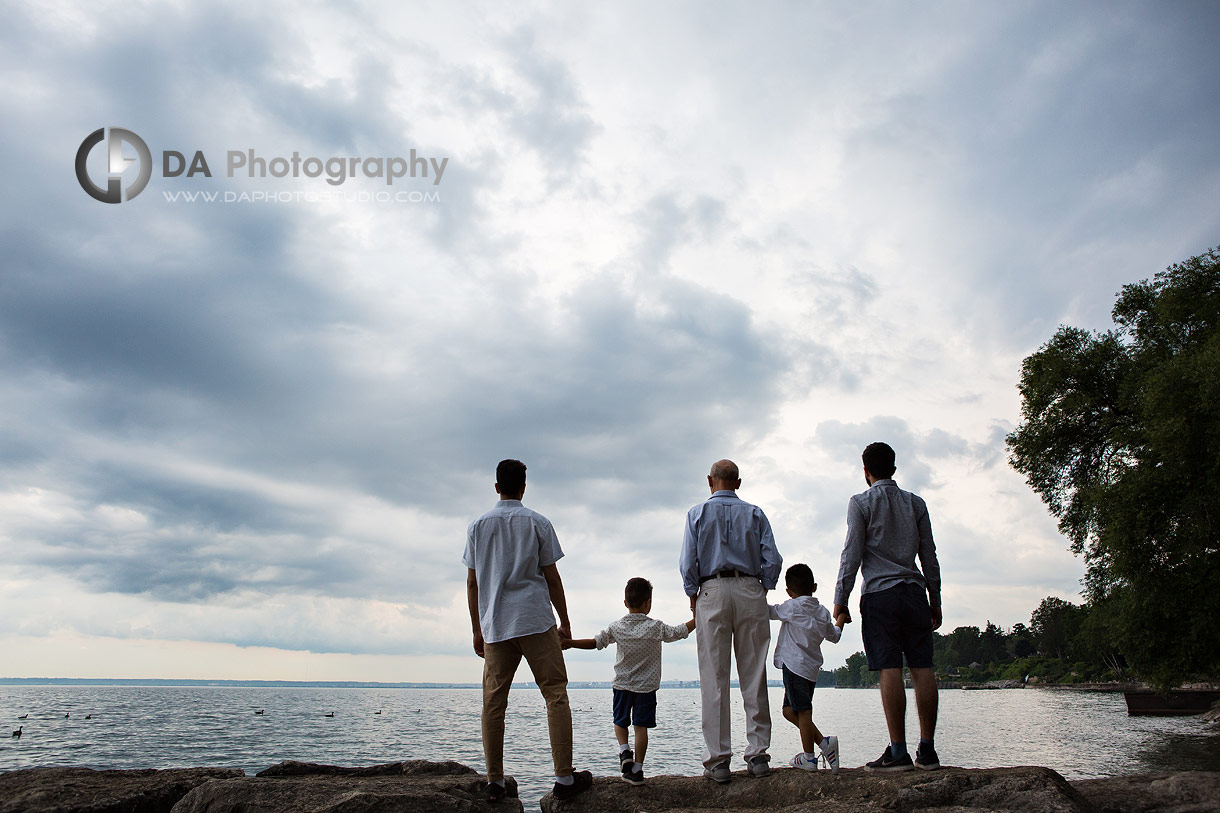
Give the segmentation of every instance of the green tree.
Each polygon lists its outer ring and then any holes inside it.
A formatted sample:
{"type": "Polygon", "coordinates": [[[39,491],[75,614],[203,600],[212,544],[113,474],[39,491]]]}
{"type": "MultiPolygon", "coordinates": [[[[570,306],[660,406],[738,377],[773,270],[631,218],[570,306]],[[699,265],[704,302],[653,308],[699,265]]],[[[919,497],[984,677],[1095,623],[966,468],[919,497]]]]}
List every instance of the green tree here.
{"type": "Polygon", "coordinates": [[[1011,655],[1014,659],[1023,659],[1035,654],[1037,650],[1032,634],[1027,626],[1021,623],[1013,624],[1013,626],[1008,637],[1008,648],[1011,655]]]}
{"type": "Polygon", "coordinates": [[[1158,273],[1154,279],[1124,286],[1112,311],[1115,327],[1101,334],[1063,325],[1049,342],[1023,362],[1021,376],[1022,422],[1007,439],[1011,464],[1024,475],[1055,516],[1072,549],[1086,561],[1086,595],[1092,605],[1104,604],[1116,645],[1141,675],[1164,686],[1195,676],[1220,676],[1220,590],[1214,589],[1220,574],[1220,256],[1215,249],[1158,273]]]}
{"type": "Polygon", "coordinates": [[[1055,597],[1046,597],[1032,614],[1030,628],[1037,651],[1044,656],[1062,659],[1067,658],[1075,652],[1075,643],[1086,613],[1081,607],[1055,597]]]}

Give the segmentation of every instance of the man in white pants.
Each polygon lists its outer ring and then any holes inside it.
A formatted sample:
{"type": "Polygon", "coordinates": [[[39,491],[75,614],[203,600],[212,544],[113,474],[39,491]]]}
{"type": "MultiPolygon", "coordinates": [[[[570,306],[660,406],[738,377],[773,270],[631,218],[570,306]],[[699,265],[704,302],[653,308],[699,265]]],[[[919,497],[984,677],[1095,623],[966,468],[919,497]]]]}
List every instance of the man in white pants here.
{"type": "Polygon", "coordinates": [[[738,677],[747,719],[747,747],[745,756],[749,776],[758,777],[769,775],[770,714],[767,692],[766,664],[770,638],[769,612],[765,592],[775,588],[783,565],[767,518],[761,509],[740,499],[736,493],[741,484],[737,465],[728,459],[714,463],[707,478],[712,497],[689,510],[679,565],[686,591],[696,615],[697,648],[701,683],[704,775],[722,784],[731,781],[730,654],[736,653],[738,677]]]}

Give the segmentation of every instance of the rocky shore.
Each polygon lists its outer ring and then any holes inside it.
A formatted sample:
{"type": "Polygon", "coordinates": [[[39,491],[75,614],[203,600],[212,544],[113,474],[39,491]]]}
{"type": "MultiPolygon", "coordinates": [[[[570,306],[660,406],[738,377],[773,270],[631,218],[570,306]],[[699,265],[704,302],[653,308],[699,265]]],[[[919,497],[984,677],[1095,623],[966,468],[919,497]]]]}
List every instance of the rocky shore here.
{"type": "MultiPolygon", "coordinates": [[[[742,771],[723,787],[701,777],[658,776],[638,788],[624,784],[616,777],[598,777],[591,789],[573,801],[559,802],[548,794],[539,801],[544,813],[567,811],[677,813],[736,811],[779,813],[844,813],[851,811],[938,811],[945,813],[980,811],[1020,811],[1027,813],[1177,813],[1220,810],[1220,773],[1190,772],[1069,782],[1050,769],[1035,767],[985,769],[944,768],[940,771],[880,774],[846,768],[837,776],[780,768],[764,779],[748,779],[742,771]]],[[[443,811],[524,811],[522,801],[511,797],[491,806],[483,798],[484,777],[460,763],[416,761],[352,768],[284,762],[250,777],[239,771],[212,768],[96,771],[82,768],[39,768],[0,773],[0,813],[296,813],[371,813],[443,811]]]]}

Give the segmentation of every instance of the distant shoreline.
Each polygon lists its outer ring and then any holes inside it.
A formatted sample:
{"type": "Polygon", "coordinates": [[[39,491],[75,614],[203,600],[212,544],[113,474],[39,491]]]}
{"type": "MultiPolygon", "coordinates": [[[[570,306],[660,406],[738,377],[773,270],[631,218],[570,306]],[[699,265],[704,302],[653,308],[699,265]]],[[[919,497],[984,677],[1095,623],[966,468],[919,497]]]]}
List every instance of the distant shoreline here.
{"type": "MultiPolygon", "coordinates": [[[[181,679],[118,679],[96,678],[22,678],[2,677],[0,686],[107,686],[130,687],[212,687],[235,688],[348,688],[373,689],[482,689],[482,683],[404,682],[335,681],[285,681],[181,679]]],[[[608,681],[569,681],[568,689],[612,689],[612,684],[608,681]]],[[[699,681],[662,681],[661,689],[699,688],[699,681]]],[[[513,683],[513,688],[537,688],[533,682],[513,683]]],[[[782,687],[782,680],[768,680],[768,687],[782,687]]],[[[735,679],[730,685],[735,688],[739,685],[735,679]]]]}

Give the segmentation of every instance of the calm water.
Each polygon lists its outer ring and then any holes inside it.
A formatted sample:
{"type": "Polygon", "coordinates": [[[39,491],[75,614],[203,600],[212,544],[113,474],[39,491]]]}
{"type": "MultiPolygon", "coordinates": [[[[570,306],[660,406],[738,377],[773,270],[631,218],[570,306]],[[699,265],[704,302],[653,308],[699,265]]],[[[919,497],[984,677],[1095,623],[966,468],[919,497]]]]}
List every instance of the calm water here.
{"type": "MultiPolygon", "coordinates": [[[[26,728],[20,740],[0,739],[0,770],[56,765],[113,768],[216,766],[241,769],[250,775],[285,759],[356,766],[418,758],[458,761],[482,771],[479,690],[448,690],[174,687],[0,687],[0,719],[26,728]]],[[[1045,765],[1072,779],[1176,770],[1220,770],[1220,736],[1205,734],[1197,718],[1127,717],[1122,694],[1027,690],[941,692],[937,745],[943,764],[973,767],[1045,765]]],[[[852,768],[877,757],[887,739],[877,691],[820,689],[815,698],[815,721],[824,732],[839,735],[843,766],[852,768]]],[[[544,704],[537,690],[514,689],[510,700],[506,747],[506,771],[518,778],[526,805],[542,797],[552,783],[544,704]]],[[[653,730],[646,762],[646,774],[697,774],[702,770],[699,698],[697,689],[664,689],[659,693],[658,728],[653,730]]],[[[616,775],[619,763],[610,720],[611,690],[573,689],[575,765],[601,775],[616,775]]],[[[773,765],[784,764],[799,748],[798,732],[777,714],[783,689],[773,689],[773,765]]],[[[736,770],[742,768],[743,720],[739,694],[734,699],[736,770]]],[[[913,698],[908,699],[909,738],[915,739],[913,698]]]]}

